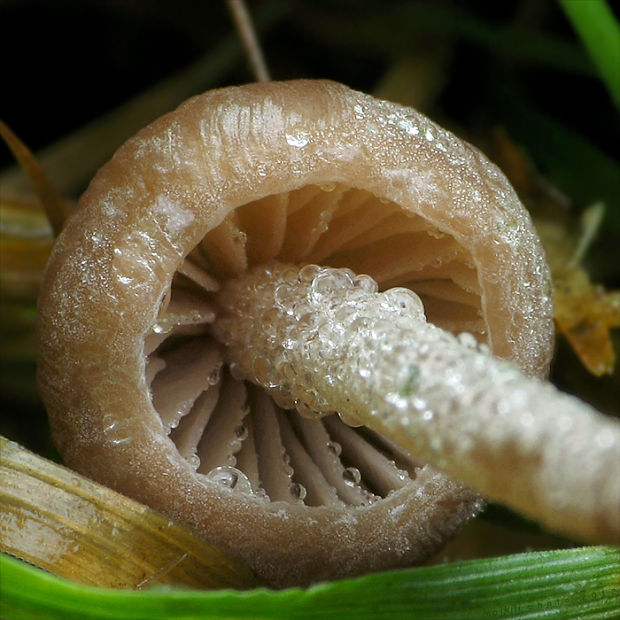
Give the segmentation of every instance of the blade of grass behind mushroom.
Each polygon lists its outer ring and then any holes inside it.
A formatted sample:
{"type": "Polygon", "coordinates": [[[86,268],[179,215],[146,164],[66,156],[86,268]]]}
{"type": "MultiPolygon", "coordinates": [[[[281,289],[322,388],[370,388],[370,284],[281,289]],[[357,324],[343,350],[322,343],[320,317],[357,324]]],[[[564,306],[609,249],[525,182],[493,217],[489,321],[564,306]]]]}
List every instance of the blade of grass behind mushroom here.
{"type": "Polygon", "coordinates": [[[243,563],[220,553],[186,527],[181,526],[142,505],[58,465],[39,457],[0,436],[0,546],[1,550],[63,577],[86,584],[119,588],[142,588],[161,583],[189,586],[197,588],[247,588],[257,585],[257,581],[243,563]]]}
{"type": "Polygon", "coordinates": [[[40,163],[30,150],[12,130],[0,119],[0,135],[9,147],[17,160],[21,169],[27,176],[29,182],[35,189],[55,235],[60,232],[66,219],[70,212],[69,205],[61,196],[54,184],[49,179],[40,163]]]}
{"type": "Polygon", "coordinates": [[[317,585],[305,590],[297,588],[277,592],[261,589],[240,593],[230,591],[202,592],[179,590],[132,592],[87,587],[57,578],[6,556],[0,556],[0,566],[3,576],[0,611],[6,619],[31,618],[43,613],[48,620],[148,619],[153,620],[199,620],[245,618],[320,618],[372,620],[419,619],[454,620],[475,618],[524,617],[531,619],[553,617],[590,619],[615,618],[620,612],[620,555],[617,549],[594,547],[579,549],[531,553],[390,572],[317,585]]]}
{"type": "Polygon", "coordinates": [[[560,0],[561,5],[589,53],[616,106],[620,108],[620,28],[611,9],[605,0],[591,0],[587,3],[580,0],[560,0]]]}

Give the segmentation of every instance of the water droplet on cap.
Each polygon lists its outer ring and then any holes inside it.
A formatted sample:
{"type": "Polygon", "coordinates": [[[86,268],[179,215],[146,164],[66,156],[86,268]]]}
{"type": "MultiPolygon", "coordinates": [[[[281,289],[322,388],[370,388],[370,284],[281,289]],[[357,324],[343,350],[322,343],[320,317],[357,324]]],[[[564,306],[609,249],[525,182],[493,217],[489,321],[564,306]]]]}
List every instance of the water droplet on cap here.
{"type": "Polygon", "coordinates": [[[294,147],[301,148],[305,147],[309,142],[309,133],[301,131],[294,134],[286,134],[285,136],[286,140],[289,145],[294,147]]]}

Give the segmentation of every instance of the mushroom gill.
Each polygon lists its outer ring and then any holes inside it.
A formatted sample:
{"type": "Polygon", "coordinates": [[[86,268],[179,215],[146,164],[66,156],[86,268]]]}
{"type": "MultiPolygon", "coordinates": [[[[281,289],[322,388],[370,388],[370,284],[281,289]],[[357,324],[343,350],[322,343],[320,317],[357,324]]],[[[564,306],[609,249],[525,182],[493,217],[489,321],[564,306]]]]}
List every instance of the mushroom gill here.
{"type": "Polygon", "coordinates": [[[212,544],[241,557],[274,586],[301,584],[423,561],[481,507],[478,496],[381,435],[336,414],[311,421],[276,396],[246,382],[209,331],[220,310],[215,296],[227,280],[269,261],[347,267],[374,278],[382,289],[404,285],[423,299],[429,321],[453,332],[467,331],[497,355],[515,361],[527,375],[544,375],[551,354],[552,330],[548,272],[542,250],[525,210],[501,173],[477,151],[411,109],[381,101],[327,81],[298,81],[250,85],[207,92],[158,120],[127,142],[95,177],[56,244],[41,292],[39,326],[39,382],[60,451],[68,465],[184,522],[192,523],[212,544]]]}
{"type": "MultiPolygon", "coordinates": [[[[285,402],[278,403],[261,390],[247,383],[235,369],[225,366],[222,346],[209,335],[209,327],[217,315],[217,303],[212,297],[220,288],[218,282],[243,273],[253,266],[270,261],[348,265],[369,275],[381,284],[402,284],[423,295],[430,321],[450,331],[472,333],[483,343],[486,339],[486,325],[481,308],[480,288],[471,253],[419,215],[404,212],[398,205],[364,191],[331,181],[257,199],[234,210],[191,251],[173,278],[153,328],[145,338],[146,376],[153,404],[171,441],[196,472],[229,487],[253,493],[270,500],[317,506],[366,506],[406,486],[412,493],[420,463],[393,443],[364,427],[353,427],[335,413],[323,420],[309,420],[285,402]]],[[[265,320],[263,330],[276,329],[265,320]]]]}

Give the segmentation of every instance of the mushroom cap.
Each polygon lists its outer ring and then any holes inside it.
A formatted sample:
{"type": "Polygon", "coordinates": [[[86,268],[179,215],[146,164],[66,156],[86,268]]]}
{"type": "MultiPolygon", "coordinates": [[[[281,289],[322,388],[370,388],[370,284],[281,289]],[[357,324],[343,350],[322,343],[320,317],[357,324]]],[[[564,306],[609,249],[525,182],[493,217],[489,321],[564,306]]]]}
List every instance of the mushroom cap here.
{"type": "MultiPolygon", "coordinates": [[[[417,471],[415,491],[405,486],[374,503],[349,509],[272,502],[224,487],[201,475],[180,455],[154,405],[144,345],[166,304],[176,275],[196,248],[204,248],[203,270],[220,279],[239,273],[247,263],[266,258],[264,248],[273,245],[272,255],[303,263],[307,257],[371,273],[386,286],[412,280],[424,243],[411,243],[411,232],[421,221],[430,231],[423,240],[438,253],[424,269],[437,269],[423,286],[460,282],[462,276],[445,274],[456,254],[464,258],[457,266],[471,275],[459,292],[474,297],[482,327],[477,336],[486,341],[496,355],[515,361],[527,375],[545,375],[551,355],[553,332],[549,274],[543,251],[528,215],[502,173],[477,150],[412,109],[373,98],[333,82],[304,80],[246,85],[211,91],[189,100],[133,136],[96,175],[56,243],[44,277],[39,304],[39,387],[49,413],[55,443],[68,466],[195,527],[217,547],[243,557],[273,585],[299,584],[422,561],[479,508],[475,493],[427,466],[417,471]],[[346,213],[341,203],[321,199],[336,187],[342,196],[349,190],[368,196],[374,213],[384,209],[394,220],[391,237],[372,239],[381,226],[373,225],[364,245],[348,242],[340,249],[335,218],[344,226],[346,213]],[[300,221],[288,201],[288,235],[275,241],[260,202],[272,196],[303,196],[309,186],[314,201],[300,221]],[[239,260],[220,257],[243,246],[239,260]],[[254,211],[241,211],[245,205],[258,205],[254,211]]],[[[429,307],[442,296],[431,290],[429,307]]]]}

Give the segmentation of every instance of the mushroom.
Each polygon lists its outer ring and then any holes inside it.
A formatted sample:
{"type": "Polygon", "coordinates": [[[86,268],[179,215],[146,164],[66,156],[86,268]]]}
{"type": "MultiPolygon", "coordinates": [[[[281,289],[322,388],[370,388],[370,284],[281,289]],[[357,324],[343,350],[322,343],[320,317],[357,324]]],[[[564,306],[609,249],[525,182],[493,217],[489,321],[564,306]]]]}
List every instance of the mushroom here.
{"type": "MultiPolygon", "coordinates": [[[[293,410],[284,390],[265,390],[245,380],[248,371],[229,358],[221,331],[226,282],[272,260],[297,265],[289,273],[310,262],[351,269],[372,276],[382,290],[398,285],[418,293],[430,323],[455,333],[467,331],[473,341],[488,345],[495,355],[513,361],[526,375],[544,376],[550,360],[553,334],[549,276],[542,250],[527,214],[503,175],[480,153],[414,110],[375,99],[332,82],[304,80],[220,89],[195,97],[132,137],[96,175],[58,239],[46,271],[39,304],[39,386],[50,416],[55,443],[69,466],[194,527],[221,550],[242,557],[274,587],[298,584],[422,562],[483,506],[479,495],[402,447],[398,431],[387,437],[345,414],[308,419],[309,407],[300,401],[293,410]]],[[[260,329],[275,338],[277,309],[260,314],[260,329]]],[[[256,350],[254,375],[268,376],[269,356],[256,350]]],[[[294,367],[288,375],[289,383],[298,380],[294,367]]],[[[248,309],[243,295],[235,302],[248,309]]]]}

